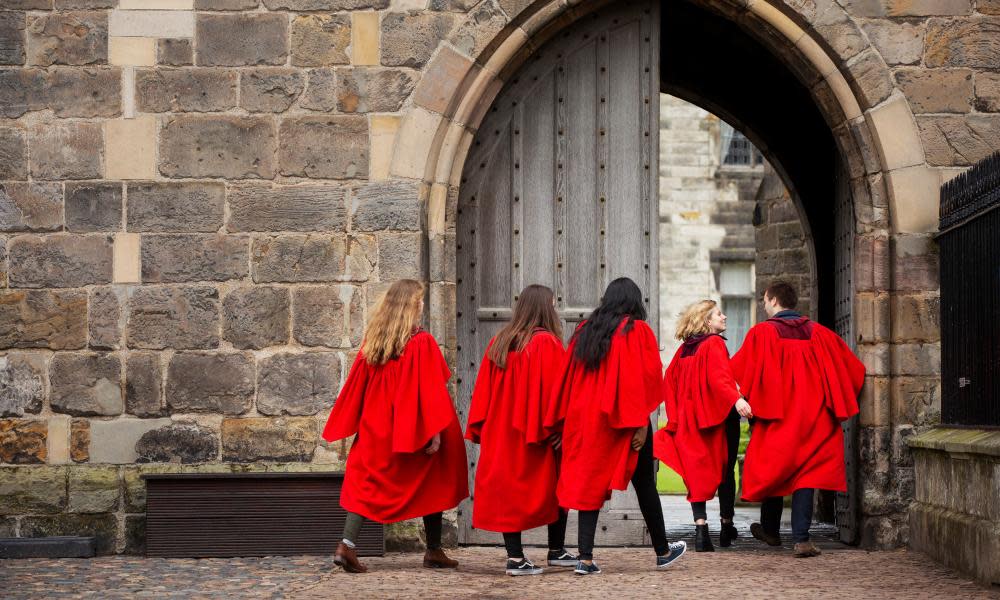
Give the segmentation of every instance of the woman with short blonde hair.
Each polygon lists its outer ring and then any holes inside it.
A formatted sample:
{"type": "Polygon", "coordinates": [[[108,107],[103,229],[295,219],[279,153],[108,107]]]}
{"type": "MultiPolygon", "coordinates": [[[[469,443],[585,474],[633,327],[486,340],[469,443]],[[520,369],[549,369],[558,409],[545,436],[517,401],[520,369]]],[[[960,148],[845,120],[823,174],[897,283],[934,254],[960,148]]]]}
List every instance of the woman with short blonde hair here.
{"type": "Polygon", "coordinates": [[[740,416],[751,416],[750,407],[741,396],[730,368],[728,351],[722,334],[726,328],[726,317],[714,300],[702,300],[689,306],[679,317],[675,337],[683,342],[665,372],[663,390],[668,423],[654,435],[654,452],[657,457],[681,476],[688,490],[687,499],[691,503],[696,527],[695,550],[699,552],[714,551],[706,521],[706,504],[719,490],[721,519],[720,545],[727,548],[738,535],[732,522],[735,498],[735,479],[734,470],[739,439],[740,416]]]}
{"type": "Polygon", "coordinates": [[[423,311],[424,286],[420,282],[406,279],[393,283],[371,313],[360,350],[324,429],[323,438],[330,442],[356,435],[348,456],[340,499],[341,505],[348,513],[343,536],[333,561],[351,573],[365,573],[368,568],[357,560],[355,545],[364,517],[384,524],[423,516],[428,547],[422,564],[429,568],[455,568],[458,563],[446,556],[441,547],[442,511],[455,507],[468,493],[466,454],[462,433],[446,384],[451,374],[434,338],[419,327],[423,311]]]}

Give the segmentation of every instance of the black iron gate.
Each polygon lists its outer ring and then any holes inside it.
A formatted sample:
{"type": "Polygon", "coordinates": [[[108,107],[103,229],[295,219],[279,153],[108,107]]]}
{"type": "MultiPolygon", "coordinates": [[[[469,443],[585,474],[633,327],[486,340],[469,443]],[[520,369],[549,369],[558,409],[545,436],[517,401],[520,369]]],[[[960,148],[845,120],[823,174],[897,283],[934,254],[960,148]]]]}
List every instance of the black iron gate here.
{"type": "Polygon", "coordinates": [[[940,245],[942,399],[942,422],[951,425],[1000,427],[1000,153],[996,153],[948,183],[941,190],[939,241],[940,245]]]}

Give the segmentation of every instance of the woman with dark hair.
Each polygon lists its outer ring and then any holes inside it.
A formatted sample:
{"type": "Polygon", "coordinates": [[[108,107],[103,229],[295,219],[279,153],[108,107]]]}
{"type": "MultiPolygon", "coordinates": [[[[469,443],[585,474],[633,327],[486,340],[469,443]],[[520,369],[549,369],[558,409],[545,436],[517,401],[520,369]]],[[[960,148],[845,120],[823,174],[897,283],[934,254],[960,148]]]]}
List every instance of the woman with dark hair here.
{"type": "Polygon", "coordinates": [[[568,360],[556,401],[546,419],[547,427],[562,432],[562,459],[557,494],[560,507],[579,510],[579,560],[574,572],[580,575],[601,573],[592,555],[599,512],[614,490],[624,490],[631,480],[657,556],[656,568],[666,568],[687,550],[684,542],[668,543],[660,503],[655,484],[650,415],[660,402],[662,367],[656,337],[645,321],[646,315],[640,288],[629,278],[619,278],[610,283],[598,307],[577,329],[570,344],[568,360]]]}
{"type": "Polygon", "coordinates": [[[524,557],[521,531],[548,524],[548,565],[553,566],[574,566],[577,558],[564,550],[566,513],[560,510],[555,494],[558,464],[558,437],[544,427],[544,418],[553,398],[565,360],[561,323],[555,310],[553,290],[541,285],[530,285],[522,291],[514,307],[511,321],[491,340],[481,365],[472,396],[466,439],[482,445],[476,473],[472,524],[476,528],[503,533],[507,553],[506,574],[511,575],[540,575],[543,570],[524,557]]]}

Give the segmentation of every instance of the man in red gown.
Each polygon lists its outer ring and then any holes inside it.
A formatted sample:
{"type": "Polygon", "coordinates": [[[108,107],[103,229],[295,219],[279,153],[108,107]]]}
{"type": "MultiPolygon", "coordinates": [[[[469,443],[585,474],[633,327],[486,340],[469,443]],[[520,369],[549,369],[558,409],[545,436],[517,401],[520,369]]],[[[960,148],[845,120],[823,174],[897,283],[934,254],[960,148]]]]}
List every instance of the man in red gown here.
{"type": "Polygon", "coordinates": [[[780,545],[779,528],[784,496],[792,494],[792,527],[796,557],[818,556],[821,552],[809,539],[815,489],[847,491],[842,422],[858,413],[857,397],[864,380],[865,368],[843,340],[832,331],[796,312],[797,294],[792,286],[784,282],[775,282],[766,289],[763,300],[768,319],[750,329],[740,350],[732,359],[732,370],[742,392],[753,407],[754,421],[744,466],[742,498],[747,501],[761,501],[761,522],[750,526],[753,536],[771,545],[780,545]]]}

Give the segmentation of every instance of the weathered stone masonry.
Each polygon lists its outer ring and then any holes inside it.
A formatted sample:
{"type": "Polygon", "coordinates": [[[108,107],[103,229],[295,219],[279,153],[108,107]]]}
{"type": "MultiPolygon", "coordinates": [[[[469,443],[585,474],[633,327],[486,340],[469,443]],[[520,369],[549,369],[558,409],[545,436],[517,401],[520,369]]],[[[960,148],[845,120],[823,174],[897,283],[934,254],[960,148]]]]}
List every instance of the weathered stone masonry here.
{"type": "MultiPolygon", "coordinates": [[[[590,9],[589,2],[504,0],[4,0],[0,13],[0,417],[0,536],[97,532],[104,552],[141,551],[144,503],[139,473],[152,469],[331,469],[342,465],[347,445],[318,443],[318,430],[359,342],[367,307],[389,280],[411,275],[429,281],[430,327],[454,361],[454,201],[467,145],[489,103],[533,43],[590,9]]],[[[866,543],[891,546],[906,541],[905,511],[914,487],[906,436],[937,421],[939,398],[935,228],[937,185],[1000,144],[999,6],[990,0],[933,0],[914,2],[712,2],[713,6],[763,37],[809,84],[842,145],[856,191],[856,330],[870,374],[863,403],[862,472],[866,543]]]]}

